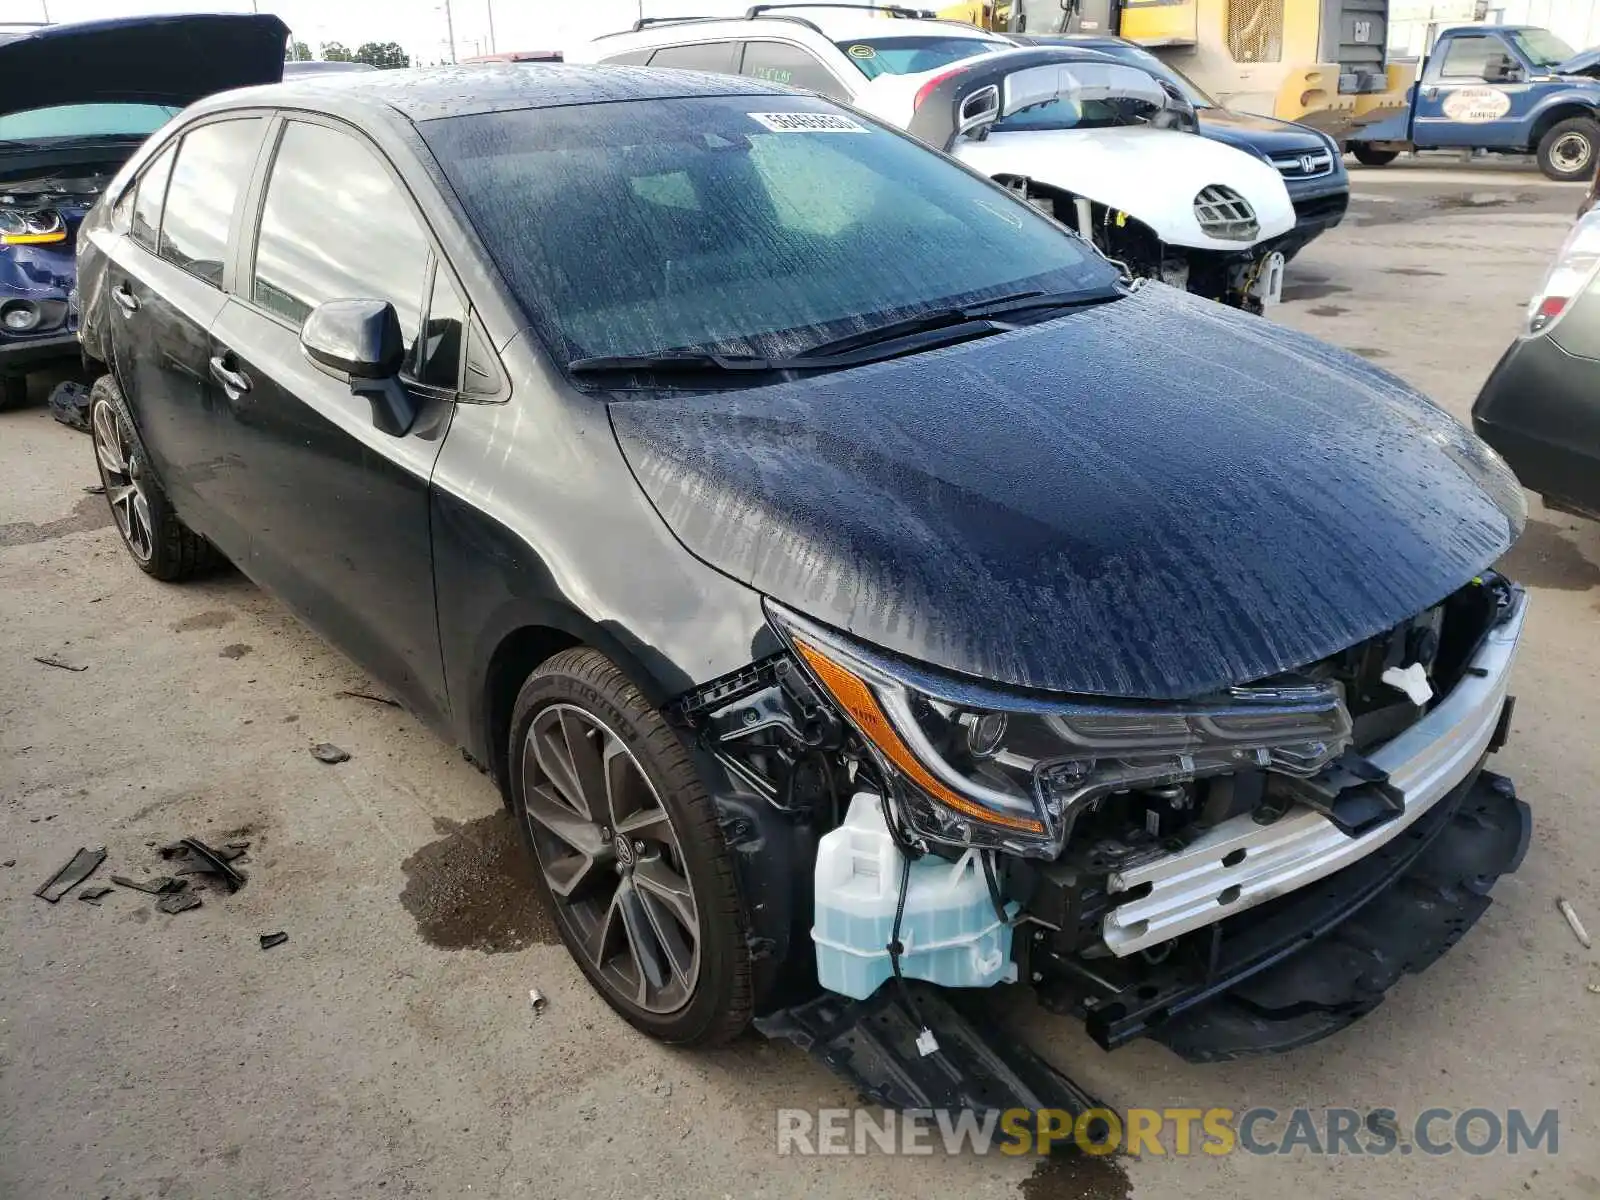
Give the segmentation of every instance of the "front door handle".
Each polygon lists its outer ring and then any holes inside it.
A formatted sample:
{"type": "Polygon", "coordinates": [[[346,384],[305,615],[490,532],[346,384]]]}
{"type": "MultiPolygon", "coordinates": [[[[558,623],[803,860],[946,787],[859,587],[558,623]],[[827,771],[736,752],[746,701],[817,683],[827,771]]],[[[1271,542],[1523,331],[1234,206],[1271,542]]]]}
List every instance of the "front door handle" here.
{"type": "Polygon", "coordinates": [[[237,400],[250,391],[252,384],[248,376],[227,366],[227,356],[218,355],[210,358],[209,363],[211,375],[222,387],[230,400],[237,400]]]}
{"type": "Polygon", "coordinates": [[[114,288],[111,293],[114,302],[127,314],[131,314],[137,311],[140,306],[140,301],[131,291],[125,282],[114,288]]]}

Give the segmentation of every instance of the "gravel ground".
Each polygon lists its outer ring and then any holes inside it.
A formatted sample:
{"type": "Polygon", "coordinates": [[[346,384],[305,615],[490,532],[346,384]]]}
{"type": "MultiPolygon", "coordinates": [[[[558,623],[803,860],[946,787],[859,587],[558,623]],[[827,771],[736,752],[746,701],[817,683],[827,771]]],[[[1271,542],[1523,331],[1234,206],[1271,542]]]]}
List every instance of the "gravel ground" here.
{"type": "MultiPolygon", "coordinates": [[[[1196,1069],[1149,1045],[1106,1055],[1022,997],[1004,998],[1031,1040],[1113,1105],[1430,1107],[1560,1109],[1560,1154],[1360,1158],[1246,1156],[1080,1160],[1046,1167],[1009,1159],[778,1158],[774,1109],[847,1105],[850,1092],[796,1051],[750,1038],[717,1053],[673,1053],[636,1036],[591,995],[528,889],[528,870],[490,784],[401,710],[357,694],[382,690],[238,575],[180,588],[153,583],[126,562],[95,483],[88,441],[36,408],[0,415],[0,866],[0,1197],[53,1198],[549,1195],[639,1197],[961,1196],[1118,1197],[1404,1195],[1414,1197],[1600,1196],[1595,1140],[1600,960],[1580,948],[1554,908],[1564,895],[1600,930],[1600,881],[1589,802],[1600,763],[1600,528],[1534,507],[1528,533],[1507,564],[1535,593],[1512,743],[1498,760],[1536,812],[1536,840],[1521,871],[1498,887],[1495,906],[1456,950],[1343,1035],[1278,1059],[1196,1069]],[[120,888],[96,908],[72,898],[50,907],[30,893],[81,845],[108,847],[106,874],[161,874],[156,847],[183,835],[249,842],[246,888],[173,917],[120,888]],[[325,741],[349,751],[349,762],[324,766],[308,750],[325,741]],[[262,951],[258,936],[282,930],[289,941],[262,951]],[[529,1010],[530,986],[549,997],[542,1014],[529,1010]]],[[[1380,361],[1463,416],[1570,219],[1579,192],[1516,173],[1417,165],[1356,172],[1352,218],[1293,263],[1280,319],[1380,361]]]]}

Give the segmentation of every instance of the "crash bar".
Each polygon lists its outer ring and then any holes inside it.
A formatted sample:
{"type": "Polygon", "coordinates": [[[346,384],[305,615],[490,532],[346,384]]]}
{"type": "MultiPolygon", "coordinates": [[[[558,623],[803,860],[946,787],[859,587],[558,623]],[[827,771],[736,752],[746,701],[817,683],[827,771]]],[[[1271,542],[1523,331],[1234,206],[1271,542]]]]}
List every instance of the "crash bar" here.
{"type": "Polygon", "coordinates": [[[1405,805],[1393,819],[1354,839],[1339,830],[1328,818],[1308,807],[1298,805],[1273,824],[1259,825],[1248,812],[1224,821],[1178,852],[1151,860],[1110,876],[1110,890],[1120,893],[1149,885],[1149,893],[1114,909],[1103,921],[1101,936],[1117,957],[1147,949],[1319,880],[1367,855],[1399,835],[1459,783],[1486,752],[1498,726],[1527,609],[1526,593],[1516,592],[1513,611],[1490,632],[1451,693],[1422,719],[1366,757],[1386,772],[1405,805]]]}

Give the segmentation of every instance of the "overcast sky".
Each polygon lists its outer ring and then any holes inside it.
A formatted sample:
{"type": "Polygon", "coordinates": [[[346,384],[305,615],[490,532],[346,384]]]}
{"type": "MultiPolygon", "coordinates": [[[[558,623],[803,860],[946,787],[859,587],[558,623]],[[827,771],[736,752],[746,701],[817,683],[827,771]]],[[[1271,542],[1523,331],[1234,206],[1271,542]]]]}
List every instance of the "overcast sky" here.
{"type": "MultiPolygon", "coordinates": [[[[496,46],[500,49],[562,49],[574,42],[627,27],[639,14],[640,0],[450,0],[458,56],[487,51],[491,3],[496,46]]],[[[277,13],[297,37],[316,49],[321,42],[341,41],[352,49],[366,41],[399,41],[417,63],[449,59],[444,0],[256,0],[260,11],[277,13]]],[[[249,0],[0,0],[0,23],[41,21],[45,11],[56,22],[161,12],[251,10],[249,0]]],[[[753,0],[642,0],[646,16],[740,13],[753,0]]]]}

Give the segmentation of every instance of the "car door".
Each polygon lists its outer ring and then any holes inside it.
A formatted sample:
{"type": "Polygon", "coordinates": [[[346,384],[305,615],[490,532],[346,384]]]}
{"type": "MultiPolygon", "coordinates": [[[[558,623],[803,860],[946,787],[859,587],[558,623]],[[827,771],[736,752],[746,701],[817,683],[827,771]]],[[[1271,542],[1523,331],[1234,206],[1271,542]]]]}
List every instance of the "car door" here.
{"type": "Polygon", "coordinates": [[[208,331],[226,301],[226,265],[236,240],[238,204],[259,152],[267,122],[260,115],[217,120],[194,126],[152,160],[136,181],[128,232],[108,247],[107,282],[115,313],[110,325],[112,363],[158,477],[184,520],[232,558],[247,553],[244,533],[223,521],[217,495],[221,457],[208,370],[208,331]]]}
{"type": "Polygon", "coordinates": [[[252,531],[249,573],[394,690],[420,716],[439,721],[446,712],[433,589],[428,490],[433,465],[449,423],[459,374],[466,303],[449,271],[437,269],[427,229],[401,179],[371,142],[346,125],[298,117],[280,122],[271,166],[248,200],[256,228],[239,255],[241,283],[212,328],[210,358],[218,383],[221,435],[229,450],[227,509],[252,531]],[[405,384],[418,406],[417,420],[398,438],[376,428],[369,401],[352,394],[349,382],[312,363],[300,348],[299,332],[311,310],[328,300],[374,298],[393,303],[410,349],[405,384]],[[426,314],[435,332],[419,340],[426,314]]]}
{"type": "Polygon", "coordinates": [[[1437,74],[1418,85],[1413,126],[1414,143],[1420,147],[1513,145],[1521,137],[1518,126],[1533,102],[1532,89],[1526,81],[1526,69],[1500,36],[1490,33],[1451,36],[1439,59],[1437,74]]]}

